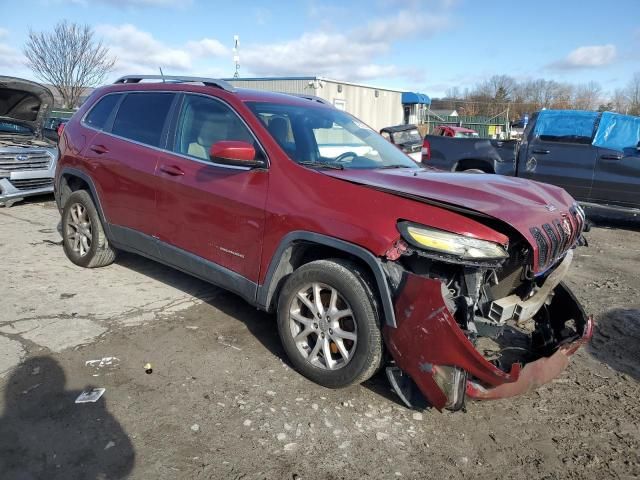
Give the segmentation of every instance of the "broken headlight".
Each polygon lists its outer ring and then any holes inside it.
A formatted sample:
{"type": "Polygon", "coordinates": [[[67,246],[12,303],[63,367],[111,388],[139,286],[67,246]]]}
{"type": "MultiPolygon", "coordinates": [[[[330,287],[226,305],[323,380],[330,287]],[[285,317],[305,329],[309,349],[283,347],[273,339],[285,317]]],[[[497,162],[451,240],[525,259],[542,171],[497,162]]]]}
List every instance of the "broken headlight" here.
{"type": "Polygon", "coordinates": [[[406,222],[399,222],[398,227],[404,239],[416,247],[443,254],[452,255],[464,260],[496,260],[508,258],[508,254],[506,250],[503,246],[493,242],[473,238],[406,222]]]}

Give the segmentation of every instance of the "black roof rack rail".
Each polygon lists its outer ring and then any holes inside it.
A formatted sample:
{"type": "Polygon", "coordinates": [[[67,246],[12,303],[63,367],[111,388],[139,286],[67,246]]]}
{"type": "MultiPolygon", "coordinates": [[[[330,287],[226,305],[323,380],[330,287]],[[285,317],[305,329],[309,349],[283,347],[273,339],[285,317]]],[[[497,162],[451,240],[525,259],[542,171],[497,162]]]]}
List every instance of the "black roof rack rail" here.
{"type": "Polygon", "coordinates": [[[305,94],[293,93],[292,94],[288,94],[290,95],[305,99],[319,103],[329,106],[333,106],[333,104],[327,100],[317,96],[305,94]]]}
{"type": "Polygon", "coordinates": [[[235,88],[229,83],[223,80],[210,78],[199,77],[164,75],[128,75],[120,78],[113,83],[116,84],[122,84],[139,83],[143,80],[155,80],[168,83],[201,83],[206,86],[216,87],[229,92],[235,92],[235,88]]]}

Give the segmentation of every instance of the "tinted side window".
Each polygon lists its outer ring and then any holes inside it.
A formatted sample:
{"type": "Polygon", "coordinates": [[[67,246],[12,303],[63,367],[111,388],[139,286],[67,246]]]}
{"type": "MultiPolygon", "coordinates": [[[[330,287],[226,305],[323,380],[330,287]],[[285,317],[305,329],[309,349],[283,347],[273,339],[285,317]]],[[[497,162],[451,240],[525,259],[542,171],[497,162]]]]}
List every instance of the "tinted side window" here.
{"type": "Polygon", "coordinates": [[[86,117],[84,121],[87,125],[100,130],[104,129],[105,125],[115,106],[121,97],[121,95],[111,94],[103,97],[95,104],[86,117]]]}
{"type": "Polygon", "coordinates": [[[599,116],[599,112],[582,111],[545,110],[540,112],[537,118],[534,130],[534,135],[543,141],[552,142],[566,142],[586,144],[590,144],[593,133],[599,116]]]}
{"type": "Polygon", "coordinates": [[[173,150],[178,153],[203,160],[210,160],[209,152],[212,145],[219,141],[242,141],[252,144],[256,151],[256,159],[265,158],[260,147],[250,132],[234,111],[222,103],[211,98],[197,95],[186,95],[177,122],[175,139],[173,150]]]}
{"type": "Polygon", "coordinates": [[[160,146],[162,130],[169,110],[174,97],[174,93],[131,93],[126,95],[118,110],[112,129],[113,134],[152,146],[160,146]]]}

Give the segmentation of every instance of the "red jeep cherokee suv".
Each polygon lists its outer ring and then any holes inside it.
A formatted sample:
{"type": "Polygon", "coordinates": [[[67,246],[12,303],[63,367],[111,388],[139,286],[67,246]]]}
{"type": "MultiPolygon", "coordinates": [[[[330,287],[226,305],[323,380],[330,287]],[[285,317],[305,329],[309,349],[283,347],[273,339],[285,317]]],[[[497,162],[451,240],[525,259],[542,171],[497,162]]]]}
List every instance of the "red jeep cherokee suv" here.
{"type": "Polygon", "coordinates": [[[564,190],[553,186],[495,175],[443,173],[418,167],[411,159],[357,119],[317,98],[238,89],[221,80],[185,77],[128,76],[96,91],[64,128],[55,182],[56,200],[61,211],[64,252],[73,263],[86,267],[102,267],[114,261],[118,249],[141,254],[234,292],[261,309],[277,313],[277,327],[285,350],[297,370],[320,385],[335,388],[363,382],[383,366],[395,391],[409,407],[427,403],[437,408],[460,409],[466,398],[500,398],[522,393],[558,375],[568,362],[568,357],[591,336],[592,323],[562,280],[571,264],[574,247],[583,241],[584,212],[564,190]]]}

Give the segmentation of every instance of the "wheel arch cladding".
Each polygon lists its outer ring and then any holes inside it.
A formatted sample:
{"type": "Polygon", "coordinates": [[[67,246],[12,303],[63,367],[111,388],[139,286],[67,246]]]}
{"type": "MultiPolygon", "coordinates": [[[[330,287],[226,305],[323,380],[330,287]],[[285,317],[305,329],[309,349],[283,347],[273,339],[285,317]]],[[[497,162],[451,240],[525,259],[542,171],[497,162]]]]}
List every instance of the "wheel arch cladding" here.
{"type": "MultiPolygon", "coordinates": [[[[280,242],[271,260],[263,283],[259,288],[257,294],[257,303],[266,310],[271,311],[274,306],[277,295],[286,278],[304,258],[308,254],[310,246],[324,248],[327,253],[336,252],[344,256],[356,259],[369,270],[378,290],[386,325],[392,327],[396,326],[394,307],[390,288],[380,260],[370,252],[362,247],[340,239],[312,232],[302,231],[294,231],[286,235],[280,242]]],[[[321,258],[329,258],[336,255],[325,255],[321,258]]],[[[312,260],[320,259],[311,257],[306,258],[312,260]]]]}
{"type": "Polygon", "coordinates": [[[97,190],[93,181],[90,176],[81,170],[69,167],[65,167],[60,172],[56,187],[57,194],[59,198],[59,207],[63,209],[64,203],[62,197],[63,192],[62,187],[66,185],[73,191],[77,190],[86,185],[89,193],[93,201],[108,239],[111,238],[110,226],[105,216],[97,190]],[[79,188],[72,188],[72,185],[79,188]]]}

